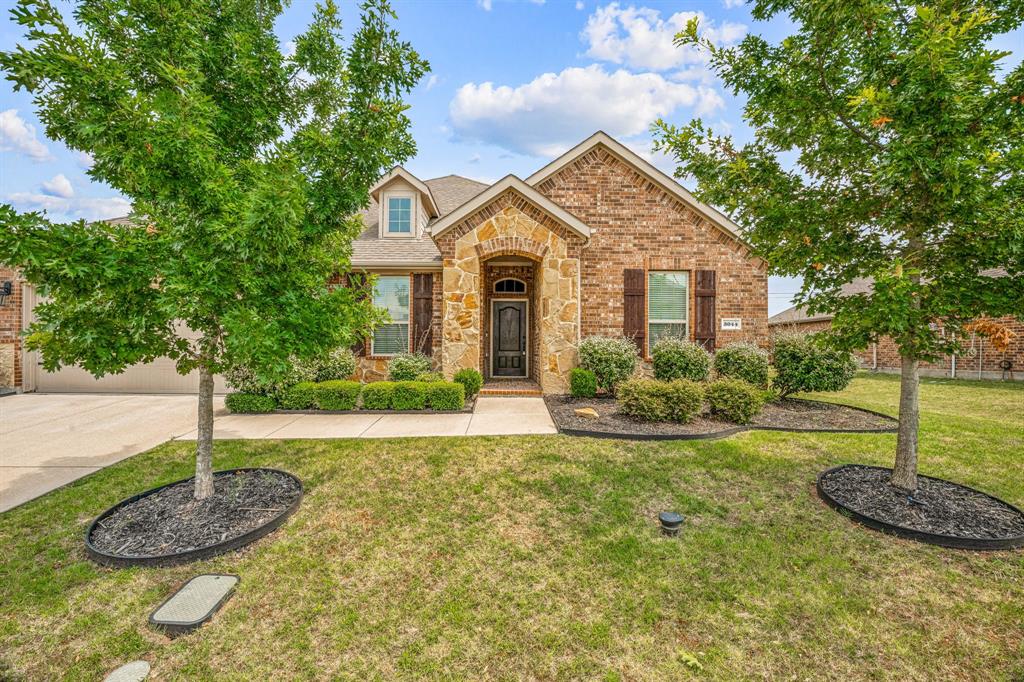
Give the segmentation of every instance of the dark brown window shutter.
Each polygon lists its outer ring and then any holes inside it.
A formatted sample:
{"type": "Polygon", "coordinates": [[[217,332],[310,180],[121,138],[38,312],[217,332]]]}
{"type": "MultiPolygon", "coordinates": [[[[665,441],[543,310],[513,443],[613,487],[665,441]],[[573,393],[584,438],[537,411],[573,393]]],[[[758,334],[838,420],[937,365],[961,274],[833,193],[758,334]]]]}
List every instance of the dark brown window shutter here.
{"type": "Polygon", "coordinates": [[[645,292],[644,269],[624,269],[623,274],[623,293],[624,297],[623,320],[623,335],[635,343],[641,355],[644,355],[646,334],[645,323],[645,292]]]}
{"type": "MultiPolygon", "coordinates": [[[[352,288],[359,288],[364,286],[365,278],[362,274],[356,273],[350,273],[342,276],[342,281],[345,287],[352,288]]],[[[358,357],[362,357],[366,355],[366,339],[359,339],[351,348],[353,354],[358,357]]],[[[370,292],[363,292],[368,295],[370,292]]]]}
{"type": "Polygon", "coordinates": [[[433,275],[429,273],[415,273],[413,277],[413,303],[412,318],[413,334],[412,338],[413,350],[431,356],[433,351],[432,334],[433,308],[433,275]]]}
{"type": "Polygon", "coordinates": [[[712,270],[697,270],[695,286],[695,330],[694,337],[695,341],[709,351],[714,351],[716,339],[716,313],[715,308],[716,286],[716,273],[712,270]]]}

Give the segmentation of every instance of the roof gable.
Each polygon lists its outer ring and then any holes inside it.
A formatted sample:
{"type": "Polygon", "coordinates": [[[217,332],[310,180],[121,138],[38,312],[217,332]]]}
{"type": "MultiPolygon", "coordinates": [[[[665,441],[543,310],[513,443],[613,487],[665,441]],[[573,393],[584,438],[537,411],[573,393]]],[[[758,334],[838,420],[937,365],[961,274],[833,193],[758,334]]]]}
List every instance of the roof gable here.
{"type": "Polygon", "coordinates": [[[513,189],[543,211],[583,238],[589,238],[590,232],[589,227],[516,176],[508,175],[471,199],[452,212],[435,222],[431,228],[431,236],[435,239],[498,197],[508,189],[513,189]]]}
{"type": "Polygon", "coordinates": [[[386,186],[398,180],[403,180],[417,190],[423,199],[423,204],[431,218],[439,216],[440,212],[429,187],[423,182],[400,166],[396,166],[369,189],[370,196],[379,203],[379,194],[386,186]]]}
{"type": "Polygon", "coordinates": [[[691,207],[714,225],[730,236],[742,242],[741,229],[726,216],[714,208],[699,201],[686,189],[675,180],[601,130],[588,138],[528,177],[525,182],[531,186],[536,186],[596,147],[601,146],[666,191],[691,207]]]}

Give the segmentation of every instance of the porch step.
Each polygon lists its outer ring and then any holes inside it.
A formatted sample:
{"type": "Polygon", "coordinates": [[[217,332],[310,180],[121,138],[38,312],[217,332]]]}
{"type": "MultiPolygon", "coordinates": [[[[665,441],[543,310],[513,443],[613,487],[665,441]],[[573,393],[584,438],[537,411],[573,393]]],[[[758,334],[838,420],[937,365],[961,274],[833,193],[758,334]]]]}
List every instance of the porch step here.
{"type": "Polygon", "coordinates": [[[541,389],[513,388],[491,387],[483,387],[479,393],[482,396],[499,396],[512,397],[516,396],[533,397],[538,397],[543,395],[541,389]]]}

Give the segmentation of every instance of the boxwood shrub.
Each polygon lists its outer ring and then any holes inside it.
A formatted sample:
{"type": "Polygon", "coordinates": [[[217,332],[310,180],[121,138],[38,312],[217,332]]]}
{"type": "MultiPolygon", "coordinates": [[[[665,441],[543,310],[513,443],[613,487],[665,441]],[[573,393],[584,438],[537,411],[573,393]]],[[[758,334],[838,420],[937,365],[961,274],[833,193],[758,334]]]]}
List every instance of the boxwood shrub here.
{"type": "Polygon", "coordinates": [[[702,347],[684,339],[673,337],[662,337],[655,344],[651,352],[655,378],[664,381],[669,381],[679,379],[687,379],[693,381],[703,381],[707,379],[711,364],[710,354],[702,347]]]}
{"type": "Polygon", "coordinates": [[[440,372],[433,371],[429,372],[425,372],[418,375],[414,380],[418,382],[429,383],[441,382],[445,380],[443,376],[440,372]]]}
{"type": "Polygon", "coordinates": [[[402,381],[394,383],[391,397],[391,408],[397,410],[425,410],[427,393],[425,388],[425,384],[413,381],[402,381]]]}
{"type": "Polygon", "coordinates": [[[727,345],[715,352],[713,363],[715,371],[719,377],[740,379],[761,388],[767,388],[769,376],[769,362],[768,353],[754,344],[743,342],[735,342],[727,345]]]}
{"type": "Polygon", "coordinates": [[[592,336],[581,340],[579,347],[579,362],[581,367],[594,373],[599,387],[614,394],[617,385],[627,379],[634,373],[639,358],[636,345],[624,337],[616,338],[597,336],[592,336]]]}
{"type": "Polygon", "coordinates": [[[227,395],[225,399],[225,405],[232,413],[263,413],[272,412],[276,407],[276,403],[273,397],[258,394],[235,392],[227,395]]]}
{"type": "Polygon", "coordinates": [[[465,388],[460,382],[430,382],[424,384],[426,395],[427,404],[430,409],[442,411],[453,411],[463,409],[465,402],[465,388]]]}
{"type": "Polygon", "coordinates": [[[390,361],[388,365],[389,377],[392,382],[407,381],[414,381],[421,374],[432,371],[432,362],[430,358],[422,354],[416,353],[402,353],[394,356],[390,361]]]}
{"type": "Polygon", "coordinates": [[[764,391],[749,383],[738,379],[719,379],[709,384],[705,393],[711,412],[737,424],[747,424],[762,410],[764,402],[764,391]]]}
{"type": "Polygon", "coordinates": [[[309,381],[304,381],[296,384],[290,387],[283,392],[280,399],[281,408],[295,410],[304,410],[316,407],[317,401],[317,384],[309,381]]]}
{"type": "Polygon", "coordinates": [[[592,371],[577,367],[571,370],[570,375],[570,389],[571,395],[575,398],[591,398],[595,396],[597,391],[597,382],[595,374],[592,371]]]}
{"type": "Polygon", "coordinates": [[[463,385],[465,390],[466,397],[472,397],[478,394],[483,385],[483,379],[482,375],[478,370],[470,368],[463,368],[456,372],[454,376],[454,381],[463,385]]]}
{"type": "Polygon", "coordinates": [[[395,384],[392,382],[380,381],[366,384],[362,390],[363,408],[370,410],[383,410],[390,409],[392,404],[392,395],[395,384]]]}
{"type": "Polygon", "coordinates": [[[826,348],[815,335],[788,334],[778,337],[775,341],[773,352],[773,363],[776,373],[773,384],[781,398],[797,392],[812,392],[839,391],[846,388],[856,373],[856,362],[850,353],[826,348]]]}
{"type": "Polygon", "coordinates": [[[702,411],[705,395],[704,389],[702,385],[696,382],[684,379],[678,379],[666,383],[660,394],[664,401],[663,412],[666,419],[680,423],[685,423],[693,420],[702,411]]]}
{"type": "Polygon", "coordinates": [[[618,385],[616,396],[620,411],[625,414],[644,421],[663,421],[667,419],[665,394],[668,383],[646,378],[633,378],[622,382],[618,385]]]}
{"type": "Polygon", "coordinates": [[[330,380],[316,384],[316,391],[317,406],[321,409],[334,411],[355,409],[363,386],[359,382],[340,380],[330,380]]]}

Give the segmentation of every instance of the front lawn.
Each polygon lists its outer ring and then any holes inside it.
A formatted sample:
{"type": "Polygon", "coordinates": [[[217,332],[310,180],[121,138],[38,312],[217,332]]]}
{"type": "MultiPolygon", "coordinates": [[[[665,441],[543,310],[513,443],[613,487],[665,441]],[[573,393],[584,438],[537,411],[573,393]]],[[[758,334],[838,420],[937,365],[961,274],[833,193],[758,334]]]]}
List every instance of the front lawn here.
{"type": "MultiPolygon", "coordinates": [[[[432,439],[218,442],[215,466],[274,466],[296,473],[307,486],[302,507],[284,528],[243,552],[176,569],[101,569],[85,560],[81,537],[90,518],[130,494],[191,474],[191,444],[171,442],[0,516],[0,678],[97,680],[117,665],[142,656],[162,679],[273,679],[512,678],[625,680],[686,678],[859,679],[1018,679],[1024,676],[1024,553],[968,553],[901,541],[855,525],[819,503],[812,493],[814,475],[830,465],[854,461],[890,465],[895,435],[748,433],[713,442],[626,442],[553,436],[432,439]],[[196,573],[213,571],[240,574],[239,591],[210,625],[172,642],[148,629],[146,617],[172,590],[196,573]],[[656,532],[656,513],[671,508],[688,517],[681,538],[665,539],[656,532]]],[[[981,488],[1019,506],[1024,504],[1024,385],[924,380],[922,388],[922,472],[981,488]]],[[[861,376],[843,393],[819,397],[895,414],[899,386],[894,376],[861,376]]]]}

